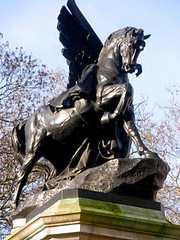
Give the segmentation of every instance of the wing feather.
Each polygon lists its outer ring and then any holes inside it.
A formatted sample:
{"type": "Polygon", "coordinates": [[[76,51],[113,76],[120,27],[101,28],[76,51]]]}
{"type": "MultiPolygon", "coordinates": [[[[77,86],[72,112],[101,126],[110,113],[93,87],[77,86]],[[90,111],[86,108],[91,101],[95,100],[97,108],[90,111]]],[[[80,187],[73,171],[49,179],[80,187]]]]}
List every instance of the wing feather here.
{"type": "Polygon", "coordinates": [[[69,12],[65,6],[63,6],[58,17],[58,23],[57,28],[60,32],[59,39],[63,46],[62,52],[63,56],[67,59],[67,62],[69,66],[69,83],[67,87],[71,87],[76,84],[76,83],[81,76],[82,72],[86,66],[92,63],[96,63],[98,59],[99,54],[102,48],[102,43],[83,15],[78,8],[74,0],[69,0],[67,4],[70,11],[69,12]]]}

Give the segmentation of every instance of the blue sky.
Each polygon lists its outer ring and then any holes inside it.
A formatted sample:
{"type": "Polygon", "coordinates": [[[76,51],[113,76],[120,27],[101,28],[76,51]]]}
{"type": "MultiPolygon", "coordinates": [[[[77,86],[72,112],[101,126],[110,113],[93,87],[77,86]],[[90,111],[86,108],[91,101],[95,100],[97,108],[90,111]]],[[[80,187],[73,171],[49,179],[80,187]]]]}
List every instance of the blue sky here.
{"type": "MultiPolygon", "coordinates": [[[[180,0],[128,0],[124,1],[120,0],[76,0],[77,4],[102,41],[104,42],[110,33],[121,28],[128,26],[133,26],[139,28],[143,28],[146,34],[151,33],[152,37],[147,40],[147,46],[139,58],[138,62],[142,64],[143,68],[143,74],[137,78],[133,75],[129,78],[134,88],[135,96],[135,103],[139,101],[141,94],[149,97],[149,102],[151,106],[165,102],[167,99],[166,88],[179,83],[180,76],[180,0]]],[[[61,45],[58,39],[58,31],[56,30],[57,18],[61,7],[66,4],[66,0],[31,0],[27,1],[19,0],[0,0],[0,32],[4,34],[4,39],[8,40],[11,48],[23,46],[27,53],[32,53],[34,57],[39,59],[50,68],[59,68],[68,70],[65,60],[61,54],[61,45]]]]}

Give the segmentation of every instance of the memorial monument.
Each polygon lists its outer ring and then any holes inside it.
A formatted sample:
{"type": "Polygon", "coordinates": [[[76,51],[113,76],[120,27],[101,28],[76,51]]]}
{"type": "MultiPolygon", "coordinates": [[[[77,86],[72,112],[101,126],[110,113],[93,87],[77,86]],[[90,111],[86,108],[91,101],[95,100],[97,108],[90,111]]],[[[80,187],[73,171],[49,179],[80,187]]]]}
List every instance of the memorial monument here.
{"type": "MultiPolygon", "coordinates": [[[[76,197],[126,204],[130,206],[161,210],[161,205],[155,202],[156,193],[161,188],[170,168],[160,157],[145,146],[136,127],[133,106],[133,89],[128,79],[128,74],[135,73],[137,78],[142,72],[142,67],[137,61],[139,54],[143,50],[150,35],[145,35],[143,30],[132,27],[126,27],[111,34],[103,45],[98,37],[76,5],[74,0],[68,0],[67,7],[63,6],[58,17],[58,29],[60,34],[59,39],[64,47],[62,52],[69,66],[69,77],[66,91],[50,101],[48,105],[40,107],[29,119],[17,125],[13,131],[12,140],[15,149],[23,158],[23,163],[18,176],[13,200],[14,214],[14,219],[26,218],[26,222],[49,207],[56,202],[57,198],[72,198],[71,194],[76,197]],[[45,157],[54,165],[56,172],[36,194],[32,195],[22,203],[18,202],[23,187],[26,183],[29,174],[40,157],[45,157]],[[140,157],[133,159],[129,157],[131,144],[133,140],[140,157]]],[[[109,238],[96,238],[100,239],[111,239],[109,238]]]]}

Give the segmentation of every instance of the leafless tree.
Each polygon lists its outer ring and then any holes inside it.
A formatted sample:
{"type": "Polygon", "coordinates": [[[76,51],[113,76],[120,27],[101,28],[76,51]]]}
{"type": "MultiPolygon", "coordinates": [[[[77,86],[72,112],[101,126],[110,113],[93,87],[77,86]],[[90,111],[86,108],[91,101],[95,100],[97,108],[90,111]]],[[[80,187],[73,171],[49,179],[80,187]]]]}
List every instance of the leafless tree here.
{"type": "Polygon", "coordinates": [[[14,188],[14,183],[20,163],[19,159],[14,154],[11,144],[11,136],[12,128],[21,120],[25,119],[37,109],[41,105],[47,103],[49,99],[61,92],[63,88],[63,83],[65,79],[63,71],[57,70],[56,72],[48,71],[45,65],[41,65],[37,59],[33,59],[31,55],[26,54],[22,48],[17,48],[13,50],[9,47],[9,43],[3,40],[3,35],[0,33],[0,236],[11,228],[11,223],[10,212],[12,195],[14,188]]]}
{"type": "Polygon", "coordinates": [[[163,160],[168,163],[170,167],[170,171],[163,188],[159,192],[157,198],[163,205],[165,208],[165,212],[168,220],[175,224],[180,225],[180,86],[175,86],[171,88],[173,89],[168,89],[169,97],[167,97],[167,101],[166,105],[162,106],[157,106],[161,116],[161,120],[154,120],[157,119],[153,115],[153,110],[148,111],[148,102],[146,101],[142,102],[136,110],[137,122],[141,135],[149,148],[158,153],[163,160]]]}

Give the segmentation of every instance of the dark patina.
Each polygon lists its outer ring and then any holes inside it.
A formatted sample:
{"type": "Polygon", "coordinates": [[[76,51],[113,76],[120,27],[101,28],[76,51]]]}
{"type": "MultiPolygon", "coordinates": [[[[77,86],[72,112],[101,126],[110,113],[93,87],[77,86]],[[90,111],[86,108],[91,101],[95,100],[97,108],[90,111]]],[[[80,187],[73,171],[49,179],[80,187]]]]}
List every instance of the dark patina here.
{"type": "Polygon", "coordinates": [[[132,27],[126,27],[111,34],[103,45],[87,21],[77,7],[73,0],[68,0],[68,4],[69,12],[66,7],[62,7],[58,20],[58,29],[60,33],[60,40],[64,47],[62,52],[69,66],[69,82],[67,86],[67,90],[63,92],[58,96],[50,101],[49,105],[40,107],[30,118],[16,126],[13,132],[12,140],[14,148],[23,158],[22,166],[19,173],[13,201],[17,207],[21,191],[27,180],[29,174],[38,160],[43,156],[53,164],[57,173],[47,181],[45,189],[51,189],[58,186],[59,189],[68,187],[73,188],[77,187],[96,191],[109,192],[126,195],[133,195],[137,197],[153,199],[156,192],[161,186],[168,172],[168,166],[164,165],[161,170],[162,161],[157,154],[149,150],[144,144],[140,136],[135,124],[133,105],[133,89],[128,79],[128,74],[136,73],[138,77],[142,72],[142,67],[137,61],[138,56],[145,46],[145,40],[151,35],[145,35],[143,30],[132,27]],[[133,140],[139,154],[144,156],[143,162],[139,159],[129,159],[130,147],[133,140]],[[108,180],[104,175],[104,184],[101,177],[106,170],[114,177],[108,181],[113,183],[105,189],[101,188],[100,185],[105,186],[108,180]],[[152,159],[152,168],[150,168],[150,162],[145,163],[145,159],[152,159]],[[102,175],[97,174],[102,170],[102,175]],[[67,185],[67,178],[69,182],[67,185]]]}

